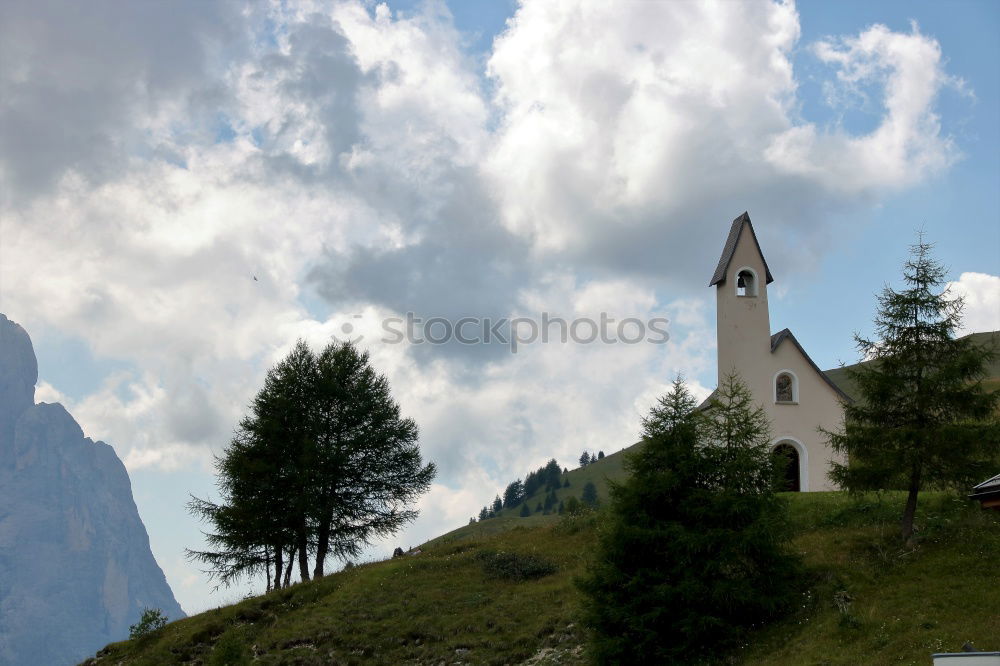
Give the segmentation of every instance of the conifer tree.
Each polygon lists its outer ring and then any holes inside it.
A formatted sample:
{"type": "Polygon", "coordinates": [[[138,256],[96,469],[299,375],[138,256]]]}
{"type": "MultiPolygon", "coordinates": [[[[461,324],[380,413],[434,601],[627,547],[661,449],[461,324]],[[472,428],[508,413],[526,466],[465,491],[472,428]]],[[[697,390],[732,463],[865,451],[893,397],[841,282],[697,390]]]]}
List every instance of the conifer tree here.
{"type": "Polygon", "coordinates": [[[899,525],[902,540],[911,540],[919,491],[929,487],[969,487],[974,481],[994,473],[1000,458],[1000,429],[996,416],[998,392],[986,393],[982,381],[996,350],[979,348],[969,339],[954,338],[961,323],[963,301],[944,288],[946,270],[931,257],[932,246],[919,236],[903,269],[904,287],[898,291],[886,286],[878,299],[874,340],[854,335],[864,364],[848,372],[858,388],[857,401],[845,405],[845,430],[826,433],[833,448],[846,457],[847,463],[833,462],[830,477],[848,490],[901,489],[908,493],[899,525]]]}
{"type": "Polygon", "coordinates": [[[494,515],[498,515],[502,511],[503,507],[503,502],[498,494],[493,501],[491,510],[494,515]]]}
{"type": "Polygon", "coordinates": [[[588,481],[584,486],[582,491],[581,500],[585,505],[592,507],[596,507],[598,503],[598,498],[596,486],[592,482],[588,481]]]}
{"type": "Polygon", "coordinates": [[[523,485],[523,494],[525,498],[529,498],[533,496],[537,490],[543,483],[538,471],[530,471],[525,477],[523,485]]]}
{"type": "Polygon", "coordinates": [[[399,406],[392,397],[387,379],[371,366],[368,353],[359,351],[352,343],[331,342],[316,358],[316,384],[309,398],[314,410],[313,438],[316,449],[311,485],[305,493],[309,507],[309,523],[315,526],[316,555],[314,577],[323,577],[326,557],[331,554],[342,560],[359,555],[363,546],[378,538],[392,534],[417,517],[417,510],[409,508],[428,487],[436,472],[434,464],[423,465],[417,443],[418,429],[414,420],[401,417],[399,406]]]}
{"type": "Polygon", "coordinates": [[[531,515],[531,511],[527,503],[523,503],[519,514],[521,518],[522,517],[527,517],[531,515]]]}
{"type": "Polygon", "coordinates": [[[542,470],[542,474],[544,477],[545,489],[548,491],[561,486],[561,478],[562,472],[560,467],[555,459],[550,459],[542,470]]]}
{"type": "Polygon", "coordinates": [[[422,464],[414,421],[400,417],[399,408],[391,396],[387,380],[370,366],[368,356],[348,343],[331,343],[317,356],[300,340],[289,355],[268,372],[263,387],[253,400],[249,414],[240,422],[236,435],[216,463],[221,504],[192,498],[188,510],[213,526],[207,538],[214,551],[187,551],[190,558],[206,563],[222,585],[266,569],[270,585],[271,564],[274,568],[274,588],[287,584],[296,558],[302,580],[310,580],[309,557],[315,557],[314,577],[323,577],[326,557],[355,555],[372,540],[392,533],[418,515],[410,506],[429,486],[436,467],[422,464]],[[282,571],[285,555],[289,563],[282,571]]]}
{"type": "Polygon", "coordinates": [[[504,508],[511,508],[520,504],[524,497],[524,488],[522,480],[518,479],[509,484],[505,490],[503,500],[503,504],[504,508]]]}
{"type": "Polygon", "coordinates": [[[642,445],[624,460],[629,476],[620,483],[611,483],[608,523],[602,532],[595,561],[580,584],[585,596],[585,622],[592,631],[593,652],[598,663],[690,663],[693,655],[712,663],[741,642],[747,632],[790,610],[797,595],[799,565],[786,550],[787,526],[784,505],[774,492],[767,422],[748,391],[735,376],[724,381],[708,414],[695,411],[695,401],[679,378],[643,422],[642,445]]]}
{"type": "Polygon", "coordinates": [[[581,468],[587,466],[591,461],[589,452],[585,451],[581,454],[579,461],[581,468]]]}
{"type": "MultiPolygon", "coordinates": [[[[298,482],[307,475],[302,465],[311,458],[312,444],[309,435],[309,413],[304,401],[302,385],[310,381],[310,371],[315,359],[307,345],[299,341],[285,358],[268,371],[263,387],[253,399],[249,414],[242,419],[227,449],[215,462],[219,492],[222,498],[219,504],[192,497],[188,505],[189,511],[211,525],[211,530],[205,534],[207,542],[214,550],[188,551],[188,558],[207,564],[209,574],[224,587],[242,579],[265,571],[270,580],[270,565],[275,567],[273,586],[277,590],[290,575],[293,557],[308,541],[307,503],[297,490],[298,482]],[[283,565],[286,554],[289,558],[287,571],[283,565]]],[[[298,557],[303,580],[309,580],[308,551],[298,557]]]]}

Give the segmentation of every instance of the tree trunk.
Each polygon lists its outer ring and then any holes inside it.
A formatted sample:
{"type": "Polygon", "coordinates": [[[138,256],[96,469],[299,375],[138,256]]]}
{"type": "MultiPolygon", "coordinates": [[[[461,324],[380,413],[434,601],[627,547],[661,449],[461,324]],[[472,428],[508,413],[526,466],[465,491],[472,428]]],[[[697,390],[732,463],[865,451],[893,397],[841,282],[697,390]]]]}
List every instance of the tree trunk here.
{"type": "Polygon", "coordinates": [[[271,573],[271,564],[272,560],[269,547],[265,546],[265,561],[266,583],[266,592],[270,592],[272,584],[271,573]]]}
{"type": "Polygon", "coordinates": [[[310,576],[308,562],[308,545],[306,532],[304,525],[300,529],[298,537],[298,553],[299,569],[302,582],[309,582],[310,576]]]}
{"type": "Polygon", "coordinates": [[[289,551],[289,556],[287,565],[285,569],[284,574],[283,586],[287,588],[290,584],[290,578],[294,563],[295,549],[289,551]]]}
{"type": "Polygon", "coordinates": [[[275,548],[275,566],[274,589],[277,590],[282,588],[281,579],[282,581],[283,557],[283,547],[278,544],[275,548]]]}
{"type": "Polygon", "coordinates": [[[314,573],[314,578],[318,579],[324,576],[325,559],[329,551],[330,519],[324,515],[320,523],[317,536],[317,544],[316,563],[314,573]]]}
{"type": "Polygon", "coordinates": [[[901,522],[901,536],[903,541],[908,544],[912,538],[914,530],[914,521],[920,484],[921,473],[919,465],[915,465],[911,473],[911,477],[908,492],[907,500],[901,522]]]}

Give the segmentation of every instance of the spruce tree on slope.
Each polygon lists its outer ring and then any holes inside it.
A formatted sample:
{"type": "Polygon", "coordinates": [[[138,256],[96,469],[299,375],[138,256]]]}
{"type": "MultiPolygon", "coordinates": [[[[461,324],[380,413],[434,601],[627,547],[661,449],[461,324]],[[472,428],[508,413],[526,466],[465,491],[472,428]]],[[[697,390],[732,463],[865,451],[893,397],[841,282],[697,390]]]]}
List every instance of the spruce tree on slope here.
{"type": "Polygon", "coordinates": [[[899,525],[903,541],[912,538],[919,491],[930,486],[967,488],[975,481],[995,473],[1000,460],[1000,426],[995,415],[1000,392],[986,393],[982,383],[996,350],[979,347],[969,339],[954,338],[961,323],[963,301],[944,288],[946,270],[931,257],[932,246],[919,237],[903,270],[904,288],[898,292],[887,285],[879,297],[875,326],[876,340],[854,336],[862,359],[871,361],[848,372],[858,388],[858,400],[845,406],[845,430],[826,433],[833,448],[846,456],[848,463],[833,463],[830,477],[849,490],[900,488],[908,493],[899,525]]]}
{"type": "Polygon", "coordinates": [[[505,490],[503,500],[503,508],[511,508],[517,506],[524,498],[524,488],[522,480],[518,479],[509,484],[505,490]]]}
{"type": "Polygon", "coordinates": [[[580,584],[585,600],[585,623],[593,632],[593,653],[598,663],[690,663],[695,659],[719,661],[752,630],[791,609],[797,597],[799,564],[786,550],[787,526],[784,505],[774,492],[766,420],[747,389],[732,377],[722,384],[708,416],[695,410],[695,401],[679,379],[644,421],[642,444],[624,462],[630,474],[622,483],[611,483],[608,519],[598,544],[597,557],[580,584]]]}

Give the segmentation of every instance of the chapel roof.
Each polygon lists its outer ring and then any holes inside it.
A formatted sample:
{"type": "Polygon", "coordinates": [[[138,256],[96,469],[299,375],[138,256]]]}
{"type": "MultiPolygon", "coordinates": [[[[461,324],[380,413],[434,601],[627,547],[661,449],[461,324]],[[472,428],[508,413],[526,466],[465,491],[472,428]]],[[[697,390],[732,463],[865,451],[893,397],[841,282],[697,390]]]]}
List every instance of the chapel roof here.
{"type": "MultiPolygon", "coordinates": [[[[790,340],[795,346],[809,364],[816,372],[837,394],[844,402],[853,402],[853,399],[828,375],[819,368],[807,353],[789,329],[786,328],[772,335],[770,339],[770,348],[772,355],[785,340],[790,340]]],[[[698,409],[706,409],[710,406],[711,402],[716,396],[718,389],[715,389],[698,407],[698,409]]]]}
{"type": "Polygon", "coordinates": [[[766,277],[766,285],[774,281],[757,240],[748,212],[745,212],[734,220],[721,256],[709,286],[713,286],[725,281],[728,268],[737,247],[744,226],[749,229],[751,237],[764,266],[766,277]]]}
{"type": "Polygon", "coordinates": [[[771,336],[771,350],[772,354],[776,351],[780,344],[786,339],[791,341],[814,370],[845,402],[853,402],[853,399],[824,372],[820,369],[806,352],[798,341],[789,329],[786,328],[771,336]]]}

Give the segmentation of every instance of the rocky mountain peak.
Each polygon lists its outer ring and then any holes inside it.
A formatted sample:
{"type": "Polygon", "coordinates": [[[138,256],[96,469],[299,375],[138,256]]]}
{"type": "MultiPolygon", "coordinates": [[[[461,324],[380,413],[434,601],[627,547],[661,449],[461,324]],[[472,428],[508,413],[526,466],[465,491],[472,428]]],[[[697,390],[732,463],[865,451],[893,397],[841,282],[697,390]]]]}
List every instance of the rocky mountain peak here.
{"type": "Polygon", "coordinates": [[[18,324],[9,320],[4,314],[0,313],[0,438],[5,433],[12,436],[13,421],[25,409],[34,403],[34,389],[38,376],[37,363],[32,344],[27,332],[18,324]]]}
{"type": "Polygon", "coordinates": [[[0,664],[75,664],[110,642],[125,639],[145,607],[159,608],[172,620],[184,615],[150,549],[148,536],[134,503],[128,472],[110,445],[88,439],[71,414],[61,404],[34,404],[34,388],[39,373],[31,341],[24,329],[0,313],[0,664]]]}

